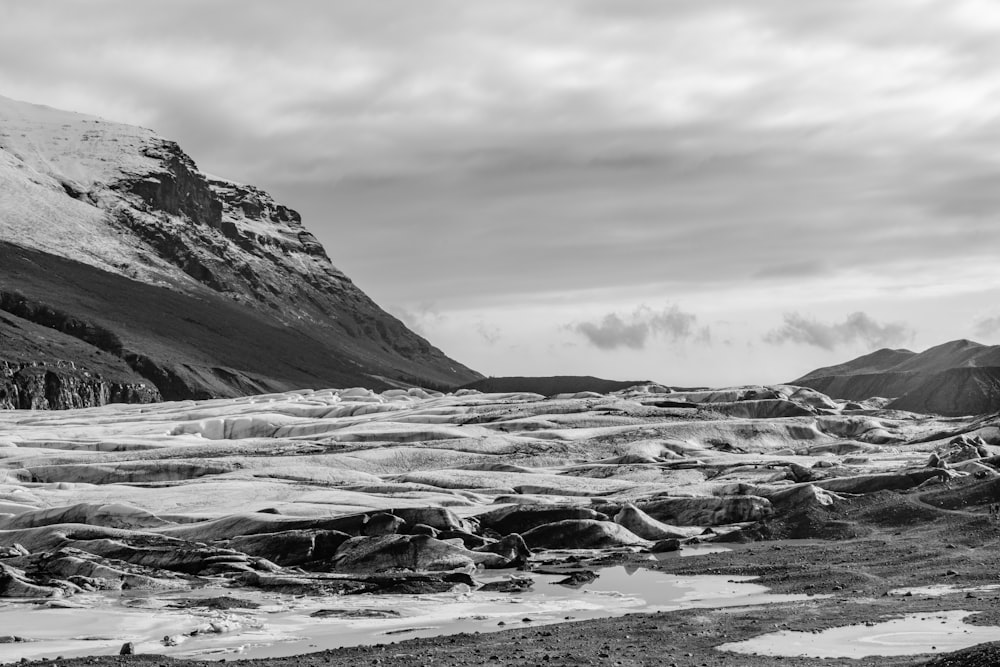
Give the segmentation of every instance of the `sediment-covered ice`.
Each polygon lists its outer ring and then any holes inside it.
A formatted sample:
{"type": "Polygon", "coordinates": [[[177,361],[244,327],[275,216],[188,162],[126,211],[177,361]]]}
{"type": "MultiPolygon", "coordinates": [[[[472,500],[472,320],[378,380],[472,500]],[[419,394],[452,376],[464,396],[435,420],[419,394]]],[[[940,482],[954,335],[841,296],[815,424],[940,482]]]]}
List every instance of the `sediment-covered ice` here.
{"type": "MultiPolygon", "coordinates": [[[[897,412],[852,411],[816,391],[781,386],[678,393],[626,390],[615,394],[545,397],[539,395],[350,390],[302,391],[256,397],[49,412],[0,411],[0,597],[79,601],[85,610],[122,591],[199,590],[205,586],[237,589],[260,596],[388,593],[461,595],[477,590],[483,573],[528,566],[548,549],[587,548],[654,552],[720,536],[839,502],[842,495],[941,483],[955,476],[992,474],[998,428],[981,420],[964,424],[897,412]]],[[[71,627],[79,610],[58,610],[71,627]]],[[[133,637],[128,620],[113,640],[133,637]]]]}

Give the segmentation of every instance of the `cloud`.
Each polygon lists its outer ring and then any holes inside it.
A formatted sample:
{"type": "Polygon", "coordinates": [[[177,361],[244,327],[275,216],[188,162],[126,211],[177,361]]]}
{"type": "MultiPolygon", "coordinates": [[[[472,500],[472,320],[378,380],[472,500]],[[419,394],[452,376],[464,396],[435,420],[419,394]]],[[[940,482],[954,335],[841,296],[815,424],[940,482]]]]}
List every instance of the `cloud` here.
{"type": "Polygon", "coordinates": [[[446,316],[439,311],[433,303],[421,303],[411,307],[396,305],[389,307],[386,310],[397,318],[410,329],[420,335],[425,337],[431,334],[434,328],[445,320],[446,316]]]}
{"type": "Polygon", "coordinates": [[[496,344],[501,339],[501,333],[500,329],[479,319],[476,323],[476,331],[486,344],[492,346],[496,344]]]}
{"type": "Polygon", "coordinates": [[[603,350],[612,350],[622,347],[639,350],[645,348],[650,337],[661,336],[675,342],[692,338],[705,343],[711,339],[708,327],[696,328],[697,318],[694,314],[683,312],[675,305],[658,312],[642,305],[630,314],[609,313],[597,321],[575,323],[568,328],[583,336],[594,346],[603,350]]]}
{"type": "Polygon", "coordinates": [[[977,321],[974,326],[974,331],[978,336],[987,337],[992,336],[1000,331],[1000,316],[984,317],[977,321]]]}
{"type": "Polygon", "coordinates": [[[821,269],[899,274],[894,258],[955,264],[981,261],[1000,240],[1000,229],[983,217],[997,207],[990,98],[1000,83],[995,67],[1000,48],[989,31],[997,12],[981,0],[946,5],[886,0],[873,8],[859,0],[810,4],[795,0],[576,0],[481,2],[434,0],[240,2],[181,0],[153,5],[126,0],[50,0],[44,3],[0,3],[0,61],[19,65],[0,69],[0,93],[147,125],[178,141],[208,171],[261,186],[300,212],[341,268],[387,302],[413,303],[430,294],[445,308],[465,307],[494,294],[516,303],[542,285],[549,291],[648,285],[661,280],[692,289],[707,283],[738,285],[755,276],[772,282],[815,279],[821,269]]]}
{"type": "Polygon", "coordinates": [[[790,342],[832,350],[836,347],[861,342],[871,349],[898,345],[913,338],[913,332],[906,324],[899,322],[880,324],[864,312],[856,312],[847,316],[843,322],[827,324],[805,317],[797,313],[789,313],[784,316],[784,324],[764,336],[764,341],[775,345],[790,342]]]}

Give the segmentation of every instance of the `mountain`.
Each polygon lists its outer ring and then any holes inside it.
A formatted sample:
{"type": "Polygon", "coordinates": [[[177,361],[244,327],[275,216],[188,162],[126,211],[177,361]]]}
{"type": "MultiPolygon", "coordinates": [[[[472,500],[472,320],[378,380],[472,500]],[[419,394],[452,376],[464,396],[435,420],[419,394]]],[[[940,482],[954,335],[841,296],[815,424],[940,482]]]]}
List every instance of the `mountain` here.
{"type": "Polygon", "coordinates": [[[332,264],[321,244],[304,226],[299,215],[258,188],[203,173],[179,146],[149,130],[0,97],[0,316],[0,407],[77,407],[108,402],[238,396],[253,393],[338,386],[454,388],[483,376],[451,359],[379,307],[332,264]]]}
{"type": "Polygon", "coordinates": [[[587,376],[546,376],[536,377],[511,376],[507,377],[491,377],[480,379],[465,385],[460,388],[477,390],[486,393],[502,393],[527,392],[550,396],[559,394],[587,392],[608,393],[639,385],[653,384],[649,381],[617,381],[587,376]]]}
{"type": "Polygon", "coordinates": [[[836,366],[817,369],[789,383],[816,389],[833,397],[860,400],[876,396],[894,398],[888,408],[953,416],[1000,411],[1000,346],[987,346],[970,340],[956,340],[916,353],[906,350],[883,349],[836,366]]]}

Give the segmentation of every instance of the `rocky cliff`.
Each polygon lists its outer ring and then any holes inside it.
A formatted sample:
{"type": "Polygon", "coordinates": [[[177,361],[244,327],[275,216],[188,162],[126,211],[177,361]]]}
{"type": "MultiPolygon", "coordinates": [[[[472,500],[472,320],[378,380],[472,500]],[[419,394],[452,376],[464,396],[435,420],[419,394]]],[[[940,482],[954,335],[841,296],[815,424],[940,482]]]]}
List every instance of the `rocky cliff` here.
{"type": "MultiPolygon", "coordinates": [[[[0,98],[0,306],[0,310],[83,342],[89,349],[112,355],[163,398],[227,396],[300,387],[360,385],[375,388],[416,385],[450,389],[482,376],[454,361],[380,308],[331,263],[324,249],[295,212],[255,187],[203,174],[180,146],[148,130],[0,98]]],[[[20,379],[18,405],[62,407],[119,400],[146,400],[154,396],[121,388],[81,389],[80,400],[48,402],[31,368],[43,368],[70,385],[74,368],[87,373],[87,355],[30,358],[0,349],[0,356],[20,379]]]]}

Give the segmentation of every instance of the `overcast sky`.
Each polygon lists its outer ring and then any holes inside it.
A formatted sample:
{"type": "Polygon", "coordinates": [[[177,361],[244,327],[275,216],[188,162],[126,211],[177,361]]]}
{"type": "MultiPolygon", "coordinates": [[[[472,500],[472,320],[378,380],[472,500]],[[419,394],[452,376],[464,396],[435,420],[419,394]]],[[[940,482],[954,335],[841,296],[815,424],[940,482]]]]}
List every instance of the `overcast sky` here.
{"type": "Polygon", "coordinates": [[[489,375],[587,374],[686,385],[781,382],[884,346],[919,350],[959,337],[1000,344],[1000,223],[1000,68],[1000,3],[990,0],[436,0],[194,1],[0,1],[0,94],[149,127],[179,142],[203,170],[260,186],[299,212],[339,267],[381,304],[461,362],[489,375]]]}

